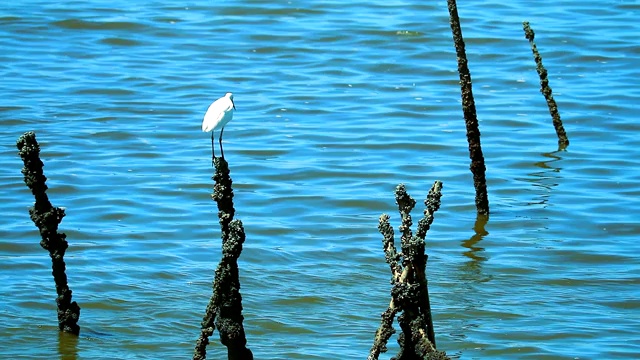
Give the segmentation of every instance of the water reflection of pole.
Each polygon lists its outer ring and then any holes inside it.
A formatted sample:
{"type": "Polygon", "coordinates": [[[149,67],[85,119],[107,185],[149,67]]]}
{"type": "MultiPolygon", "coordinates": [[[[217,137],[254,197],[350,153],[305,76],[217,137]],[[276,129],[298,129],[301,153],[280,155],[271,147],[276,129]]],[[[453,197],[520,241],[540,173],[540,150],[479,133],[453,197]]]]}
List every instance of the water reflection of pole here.
{"type": "Polygon", "coordinates": [[[462,242],[462,246],[469,250],[464,252],[465,256],[471,259],[472,264],[471,265],[475,267],[480,262],[488,260],[485,256],[481,255],[484,250],[484,248],[477,246],[484,237],[489,234],[485,227],[488,221],[488,216],[478,214],[473,228],[475,233],[467,240],[462,242]]]}
{"type": "Polygon", "coordinates": [[[78,357],[78,351],[77,347],[78,343],[78,336],[73,335],[63,332],[59,332],[58,343],[58,351],[61,360],[76,360],[78,357]]]}
{"type": "Polygon", "coordinates": [[[533,165],[543,170],[528,173],[528,178],[523,180],[533,184],[538,189],[545,190],[539,192],[539,201],[532,201],[526,204],[529,205],[541,205],[545,208],[548,201],[547,199],[550,195],[551,190],[558,185],[557,181],[560,177],[561,168],[551,166],[549,165],[562,159],[559,155],[561,150],[558,151],[546,153],[540,155],[550,160],[538,161],[533,165]]]}

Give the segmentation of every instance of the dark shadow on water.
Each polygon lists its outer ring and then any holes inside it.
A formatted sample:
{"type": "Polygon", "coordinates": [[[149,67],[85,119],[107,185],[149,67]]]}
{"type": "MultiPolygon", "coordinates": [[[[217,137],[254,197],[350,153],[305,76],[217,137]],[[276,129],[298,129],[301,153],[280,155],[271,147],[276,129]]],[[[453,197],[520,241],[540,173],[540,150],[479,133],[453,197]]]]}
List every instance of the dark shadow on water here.
{"type": "Polygon", "coordinates": [[[73,360],[77,359],[77,347],[79,338],[77,335],[71,334],[65,332],[59,331],[58,334],[59,338],[58,345],[59,359],[64,360],[73,360]]]}

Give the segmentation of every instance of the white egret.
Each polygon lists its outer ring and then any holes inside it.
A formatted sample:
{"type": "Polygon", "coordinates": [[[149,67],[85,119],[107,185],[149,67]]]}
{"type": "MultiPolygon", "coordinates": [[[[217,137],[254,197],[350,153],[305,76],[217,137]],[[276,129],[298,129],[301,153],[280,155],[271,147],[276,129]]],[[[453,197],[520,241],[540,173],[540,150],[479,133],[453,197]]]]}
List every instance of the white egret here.
{"type": "Polygon", "coordinates": [[[214,134],[215,130],[219,129],[221,130],[219,140],[222,158],[224,158],[224,154],[222,146],[222,137],[224,128],[228,122],[232,120],[235,107],[233,100],[233,94],[229,92],[222,97],[214,101],[209,107],[204,117],[202,125],[202,131],[207,132],[211,131],[212,153],[213,157],[212,160],[215,159],[214,142],[214,134]]]}

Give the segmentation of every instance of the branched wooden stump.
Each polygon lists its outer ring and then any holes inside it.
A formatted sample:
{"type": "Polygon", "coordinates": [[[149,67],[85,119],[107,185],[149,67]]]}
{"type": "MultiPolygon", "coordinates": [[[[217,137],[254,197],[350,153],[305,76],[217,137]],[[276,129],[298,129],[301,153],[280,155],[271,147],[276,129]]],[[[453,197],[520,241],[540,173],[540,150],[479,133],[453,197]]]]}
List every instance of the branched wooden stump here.
{"type": "Polygon", "coordinates": [[[426,235],[433,221],[433,215],[439,209],[440,203],[442,182],[436,181],[429,192],[425,204],[424,217],[418,222],[418,228],[414,236],[411,231],[412,221],[410,213],[416,205],[416,201],[408,194],[403,184],[398,185],[395,191],[395,195],[401,218],[401,246],[402,252],[398,254],[394,241],[394,231],[389,221],[390,217],[384,213],[380,218],[378,228],[383,237],[383,246],[386,261],[389,265],[392,275],[391,283],[392,287],[391,293],[392,298],[387,309],[381,316],[381,324],[376,333],[373,345],[367,360],[377,360],[380,354],[387,351],[386,345],[395,331],[393,327],[393,321],[396,315],[401,313],[398,318],[398,322],[402,331],[398,338],[400,351],[395,359],[399,360],[420,359],[449,359],[443,351],[436,350],[435,336],[430,306],[426,274],[426,265],[428,257],[425,252],[425,241],[426,235]]]}

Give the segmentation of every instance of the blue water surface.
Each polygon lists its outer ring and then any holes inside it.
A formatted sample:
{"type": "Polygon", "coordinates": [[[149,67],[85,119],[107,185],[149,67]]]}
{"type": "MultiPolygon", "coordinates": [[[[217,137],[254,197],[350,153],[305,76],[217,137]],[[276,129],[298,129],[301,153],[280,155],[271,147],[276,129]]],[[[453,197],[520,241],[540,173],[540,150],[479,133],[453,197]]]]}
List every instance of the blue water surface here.
{"type": "MultiPolygon", "coordinates": [[[[389,1],[189,2],[80,1],[52,2],[29,0],[0,4],[0,199],[2,203],[0,254],[0,358],[182,359],[191,357],[221,252],[217,209],[212,199],[210,134],[199,131],[203,115],[211,102],[231,90],[238,111],[225,129],[224,146],[234,184],[236,218],[243,220],[247,236],[240,267],[247,341],[256,359],[361,359],[367,356],[382,313],[389,305],[390,275],[377,229],[379,214],[388,212],[396,230],[400,222],[392,191],[402,182],[419,203],[413,216],[417,223],[428,188],[437,180],[444,182],[442,204],[427,238],[429,288],[438,348],[459,359],[635,359],[640,357],[639,171],[640,153],[638,110],[640,67],[640,4],[635,1],[510,1],[458,2],[486,161],[491,216],[486,223],[477,218],[453,44],[446,2],[389,1]],[[51,263],[27,211],[34,201],[22,178],[15,140],[30,129],[37,133],[52,204],[68,208],[61,228],[70,243],[65,259],[72,295],[82,308],[80,338],[58,333],[51,263]],[[569,148],[560,152],[528,42],[524,37],[522,21],[530,21],[570,140],[569,148]]],[[[208,349],[209,359],[227,358],[216,332],[208,349]]],[[[393,337],[384,360],[399,350],[393,337]]]]}

